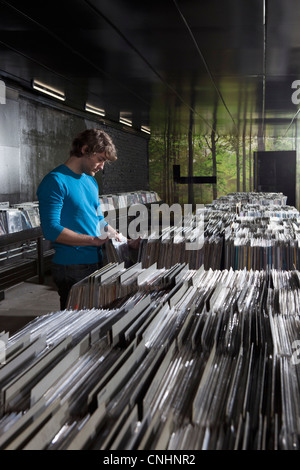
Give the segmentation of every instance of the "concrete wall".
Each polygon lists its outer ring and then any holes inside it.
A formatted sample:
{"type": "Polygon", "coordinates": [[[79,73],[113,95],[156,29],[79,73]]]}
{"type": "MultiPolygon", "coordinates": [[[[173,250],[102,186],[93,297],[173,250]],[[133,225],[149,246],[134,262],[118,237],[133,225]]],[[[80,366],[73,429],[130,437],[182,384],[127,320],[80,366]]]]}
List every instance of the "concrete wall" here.
{"type": "Polygon", "coordinates": [[[114,193],[148,189],[148,144],[146,139],[138,135],[134,135],[118,129],[101,125],[97,122],[69,112],[59,110],[26,97],[19,95],[17,91],[6,88],[6,104],[0,104],[0,201],[8,201],[12,204],[29,201],[36,200],[36,189],[43,176],[56,166],[62,163],[68,158],[70,146],[74,136],[86,128],[95,127],[101,128],[111,135],[117,148],[119,160],[106,166],[103,175],[97,176],[101,194],[114,193]]]}
{"type": "Polygon", "coordinates": [[[20,140],[19,121],[20,117],[18,95],[14,92],[7,89],[6,92],[6,103],[0,105],[0,193],[1,201],[10,201],[17,202],[15,194],[19,199],[20,191],[20,182],[21,178],[20,161],[20,140]]]}

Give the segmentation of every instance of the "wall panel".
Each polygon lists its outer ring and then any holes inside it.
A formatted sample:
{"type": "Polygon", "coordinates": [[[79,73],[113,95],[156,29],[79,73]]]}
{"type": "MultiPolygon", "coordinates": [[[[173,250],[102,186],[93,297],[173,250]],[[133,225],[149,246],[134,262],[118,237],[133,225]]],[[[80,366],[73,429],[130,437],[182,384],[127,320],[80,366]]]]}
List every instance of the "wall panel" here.
{"type": "Polygon", "coordinates": [[[6,103],[0,106],[0,162],[1,168],[0,183],[1,187],[0,196],[0,202],[9,200],[11,204],[28,201],[36,200],[36,190],[40,181],[51,169],[65,161],[68,157],[71,144],[73,137],[86,128],[93,127],[101,128],[110,134],[114,141],[118,152],[118,160],[106,166],[104,174],[97,177],[101,193],[108,193],[123,192],[148,189],[148,141],[140,135],[129,133],[117,128],[105,126],[90,119],[85,119],[83,114],[60,110],[25,96],[19,96],[18,92],[8,89],[6,103]]]}

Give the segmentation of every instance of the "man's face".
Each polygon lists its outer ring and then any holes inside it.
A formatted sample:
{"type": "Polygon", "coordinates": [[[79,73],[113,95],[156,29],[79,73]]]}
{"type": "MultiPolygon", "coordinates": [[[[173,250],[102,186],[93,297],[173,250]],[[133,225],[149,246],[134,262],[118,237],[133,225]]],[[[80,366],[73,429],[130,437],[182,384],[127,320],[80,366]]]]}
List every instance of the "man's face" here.
{"type": "Polygon", "coordinates": [[[91,176],[95,176],[98,171],[103,170],[105,162],[107,160],[104,152],[102,153],[97,153],[95,152],[91,154],[87,154],[82,157],[82,164],[83,162],[82,168],[83,172],[91,176]]]}

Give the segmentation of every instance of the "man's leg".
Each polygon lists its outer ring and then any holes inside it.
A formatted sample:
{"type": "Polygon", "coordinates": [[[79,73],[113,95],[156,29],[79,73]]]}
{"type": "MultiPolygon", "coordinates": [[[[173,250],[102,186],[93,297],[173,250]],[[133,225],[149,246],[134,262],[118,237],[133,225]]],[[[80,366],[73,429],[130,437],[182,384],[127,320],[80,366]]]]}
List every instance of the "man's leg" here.
{"type": "Polygon", "coordinates": [[[59,296],[60,296],[60,307],[62,311],[66,308],[69,294],[71,289],[73,285],[82,280],[94,272],[102,266],[100,263],[91,264],[75,265],[61,265],[52,263],[52,276],[55,284],[56,284],[59,296]]]}

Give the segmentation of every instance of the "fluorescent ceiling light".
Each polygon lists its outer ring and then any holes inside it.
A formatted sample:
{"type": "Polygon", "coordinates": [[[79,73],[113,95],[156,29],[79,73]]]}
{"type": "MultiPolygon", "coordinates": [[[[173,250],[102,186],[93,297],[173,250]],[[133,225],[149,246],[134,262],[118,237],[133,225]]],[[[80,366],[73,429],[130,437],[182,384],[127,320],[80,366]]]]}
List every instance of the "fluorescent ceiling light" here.
{"type": "Polygon", "coordinates": [[[151,133],[150,128],[146,126],[141,126],[141,131],[146,133],[149,134],[151,133]]]}
{"type": "Polygon", "coordinates": [[[122,111],[120,113],[119,122],[127,126],[132,126],[132,120],[127,116],[131,116],[131,114],[130,112],[122,111]]]}
{"type": "Polygon", "coordinates": [[[126,118],[120,117],[119,122],[123,124],[128,126],[132,126],[132,121],[126,118]]]}
{"type": "Polygon", "coordinates": [[[105,110],[100,108],[95,107],[87,103],[86,102],[85,110],[92,113],[102,116],[105,116],[105,110]]]}
{"type": "Polygon", "coordinates": [[[32,85],[34,89],[46,94],[50,96],[60,100],[65,101],[65,94],[62,92],[43,83],[36,80],[34,80],[32,85]]]}

